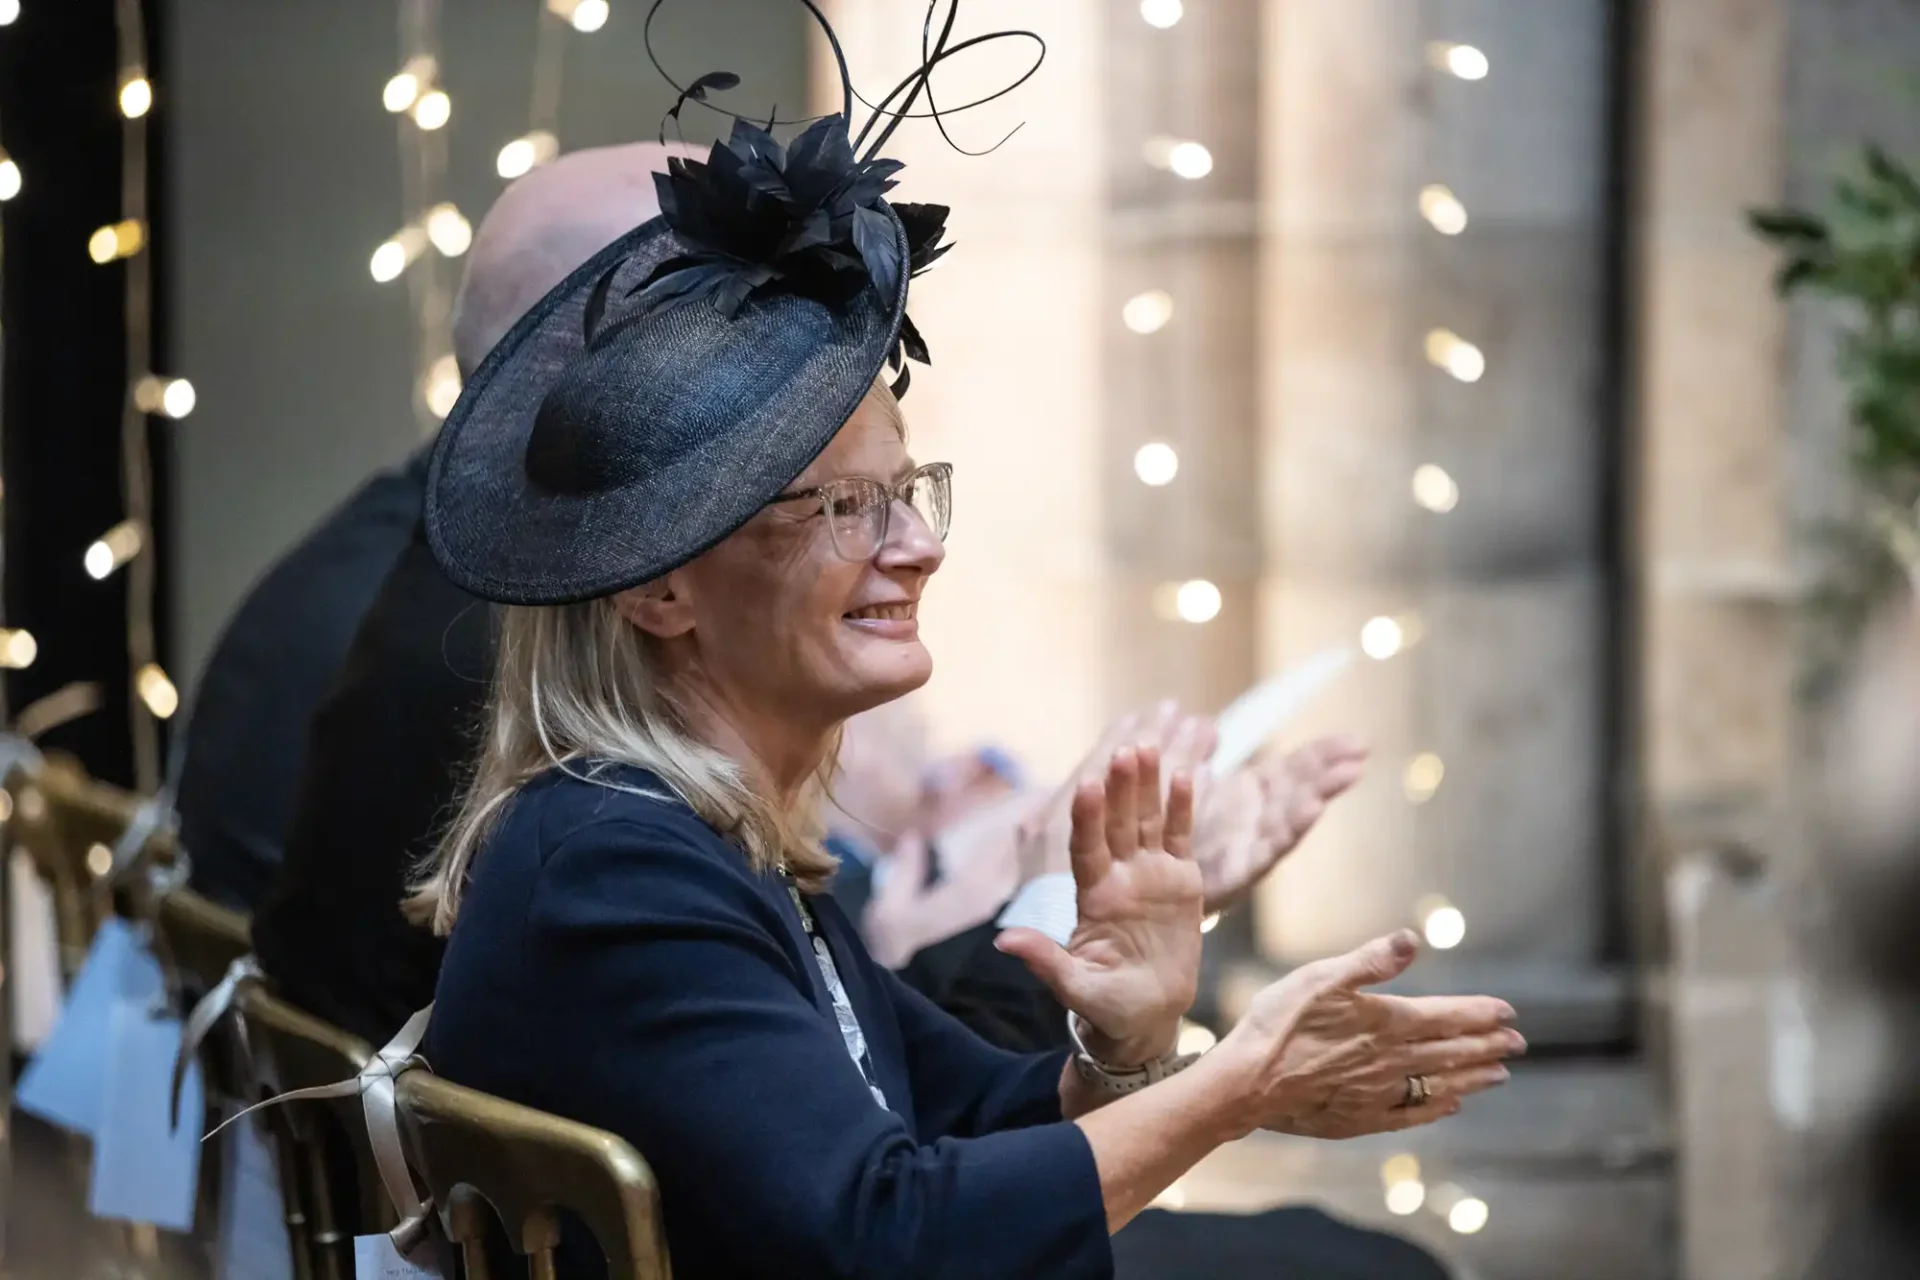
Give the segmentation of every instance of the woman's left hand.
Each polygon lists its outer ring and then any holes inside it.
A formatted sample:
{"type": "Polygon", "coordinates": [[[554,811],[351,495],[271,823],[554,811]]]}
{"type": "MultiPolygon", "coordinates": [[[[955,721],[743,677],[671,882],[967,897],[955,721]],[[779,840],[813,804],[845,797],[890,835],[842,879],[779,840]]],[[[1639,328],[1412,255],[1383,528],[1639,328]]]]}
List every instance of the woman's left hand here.
{"type": "Polygon", "coordinates": [[[1077,891],[1078,923],[1065,949],[1031,929],[1010,929],[997,938],[998,949],[1021,959],[1086,1026],[1088,1051],[1113,1066],[1132,1066],[1166,1053],[1177,1041],[1180,1019],[1195,999],[1202,945],[1202,875],[1192,859],[1193,779],[1184,771],[1175,772],[1163,806],[1159,750],[1146,746],[1115,751],[1103,782],[1081,782],[1073,793],[1069,850],[1077,891]]]}

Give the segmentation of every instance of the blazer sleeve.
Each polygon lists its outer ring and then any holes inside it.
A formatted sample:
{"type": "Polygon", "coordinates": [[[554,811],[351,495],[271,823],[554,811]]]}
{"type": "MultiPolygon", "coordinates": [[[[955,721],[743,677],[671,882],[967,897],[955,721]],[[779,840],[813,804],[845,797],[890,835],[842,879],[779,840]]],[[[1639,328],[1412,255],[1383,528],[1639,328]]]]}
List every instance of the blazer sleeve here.
{"type": "Polygon", "coordinates": [[[938,1006],[898,976],[881,969],[899,1025],[923,1130],[967,1136],[1061,1121],[1059,1086],[1067,1060],[1066,1052],[1018,1053],[995,1047],[959,1018],[938,1006]]]}
{"type": "MultiPolygon", "coordinates": [[[[528,947],[550,1034],[543,1052],[561,1053],[569,1113],[628,1138],[658,1176],[668,1230],[701,1232],[700,1250],[730,1274],[841,1277],[1107,1277],[1113,1261],[1093,1156],[1081,1130],[1051,1114],[1052,1123],[919,1144],[900,1117],[878,1106],[832,1024],[814,1006],[777,934],[779,923],[739,853],[688,820],[609,817],[568,836],[549,854],[529,905],[528,947]]],[[[992,1115],[1043,1115],[1012,1083],[947,1105],[976,1124],[992,1115]]],[[[909,1003],[925,1070],[938,1036],[920,1024],[924,1009],[909,1003]]]]}

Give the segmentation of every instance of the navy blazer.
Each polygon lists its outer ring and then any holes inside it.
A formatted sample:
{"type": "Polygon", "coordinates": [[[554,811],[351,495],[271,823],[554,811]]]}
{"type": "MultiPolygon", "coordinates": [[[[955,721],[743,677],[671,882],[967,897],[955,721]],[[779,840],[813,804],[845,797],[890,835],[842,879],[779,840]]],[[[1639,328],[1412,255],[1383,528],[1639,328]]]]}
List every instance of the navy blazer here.
{"type": "Polygon", "coordinates": [[[782,878],[752,872],[742,851],[708,827],[648,772],[602,764],[593,783],[552,770],[523,787],[476,859],[440,976],[424,1054],[437,1072],[463,1084],[618,1133],[633,1144],[657,1175],[675,1278],[948,1277],[1108,1277],[1114,1268],[1095,1162],[1081,1129],[1061,1118],[1058,1094],[1063,1054],[1017,1055],[994,1048],[871,960],[844,914],[823,894],[810,902],[864,1031],[884,1110],[845,1047],[803,925],[782,878]]]}

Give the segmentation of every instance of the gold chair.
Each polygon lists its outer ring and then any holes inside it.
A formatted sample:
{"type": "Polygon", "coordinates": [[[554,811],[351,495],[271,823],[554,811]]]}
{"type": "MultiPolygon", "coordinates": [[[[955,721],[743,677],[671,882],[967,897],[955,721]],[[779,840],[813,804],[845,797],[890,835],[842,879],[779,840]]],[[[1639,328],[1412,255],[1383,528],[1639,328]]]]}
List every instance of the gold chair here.
{"type": "MultiPolygon", "coordinates": [[[[74,759],[54,752],[32,768],[16,767],[5,780],[4,815],[7,853],[23,848],[53,892],[63,972],[69,979],[77,971],[97,929],[114,907],[101,882],[111,869],[112,848],[134,816],[139,802],[131,794],[93,780],[74,759]]],[[[171,847],[171,838],[164,835],[154,843],[171,847]]]]}
{"type": "MultiPolygon", "coordinates": [[[[353,1236],[389,1229],[395,1222],[375,1167],[358,1098],[319,1101],[298,1098],[259,1111],[276,1149],[297,1280],[351,1280],[354,1273],[353,1236]]],[[[354,1078],[374,1056],[367,1043],[283,1001],[259,985],[243,986],[235,1001],[237,1021],[229,1019],[227,1040],[244,1034],[245,1050],[256,1068],[250,1101],[260,1101],[294,1090],[331,1085],[354,1078]]]]}
{"type": "Polygon", "coordinates": [[[667,1280],[671,1273],[660,1217],[657,1187],[647,1164],[629,1144],[612,1134],[515,1104],[439,1079],[424,1069],[402,1073],[397,1086],[401,1122],[412,1166],[423,1179],[451,1239],[462,1251],[468,1280],[495,1280],[484,1247],[490,1220],[500,1223],[514,1252],[527,1258],[531,1280],[552,1280],[560,1231],[559,1209],[572,1212],[588,1227],[607,1258],[609,1280],[667,1280]]]}

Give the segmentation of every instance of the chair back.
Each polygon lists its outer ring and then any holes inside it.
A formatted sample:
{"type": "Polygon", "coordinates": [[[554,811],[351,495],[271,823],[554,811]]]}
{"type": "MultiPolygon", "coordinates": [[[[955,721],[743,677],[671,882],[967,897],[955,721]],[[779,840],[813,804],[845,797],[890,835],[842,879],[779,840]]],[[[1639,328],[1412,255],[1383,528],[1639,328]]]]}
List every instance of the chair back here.
{"type": "MultiPolygon", "coordinates": [[[[7,848],[24,850],[53,893],[62,967],[67,978],[78,971],[96,930],[113,909],[109,895],[97,886],[111,869],[112,848],[132,820],[139,801],[129,793],[92,779],[76,761],[55,752],[33,766],[16,766],[4,780],[7,848]]],[[[154,843],[172,843],[164,835],[154,843]]]]}
{"type": "MultiPolygon", "coordinates": [[[[297,1280],[353,1280],[353,1236],[391,1228],[394,1216],[384,1197],[357,1097],[334,1100],[293,1100],[259,1111],[276,1151],[297,1280]]],[[[335,1084],[355,1077],[374,1055],[367,1043],[285,1002],[258,985],[246,985],[236,995],[231,1037],[244,1037],[244,1050],[254,1069],[249,1101],[258,1101],[294,1090],[335,1084]]]]}
{"type": "Polygon", "coordinates": [[[397,1087],[402,1126],[413,1168],[422,1177],[453,1243],[460,1248],[469,1280],[504,1280],[490,1270],[485,1245],[489,1220],[498,1220],[514,1252],[528,1259],[528,1274],[538,1280],[553,1276],[560,1233],[559,1209],[574,1214],[589,1228],[606,1257],[608,1280],[669,1280],[670,1270],[656,1185],[650,1168],[632,1147],[618,1136],[459,1086],[419,1069],[401,1074],[397,1087]]]}

